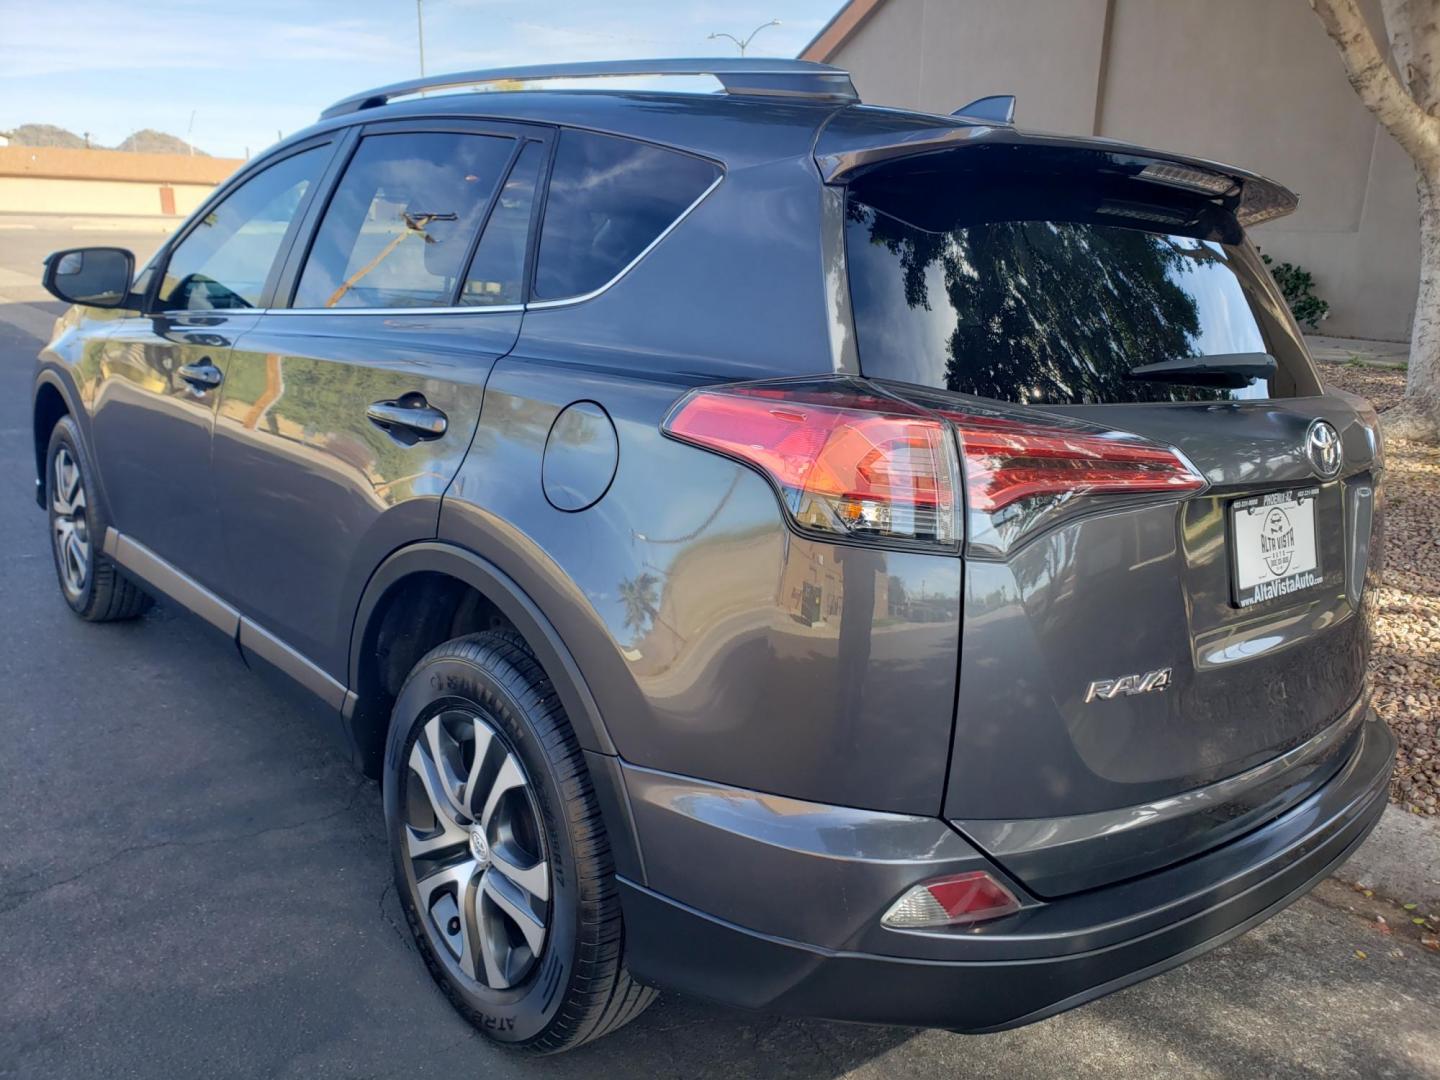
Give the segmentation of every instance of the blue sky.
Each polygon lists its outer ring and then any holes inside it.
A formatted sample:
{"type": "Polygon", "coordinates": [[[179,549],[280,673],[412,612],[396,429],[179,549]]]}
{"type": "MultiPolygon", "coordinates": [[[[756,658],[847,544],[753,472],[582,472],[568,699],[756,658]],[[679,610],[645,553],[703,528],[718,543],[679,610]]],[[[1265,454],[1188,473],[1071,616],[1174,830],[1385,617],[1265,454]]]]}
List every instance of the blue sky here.
{"type": "MultiPolygon", "coordinates": [[[[220,3],[193,0],[0,0],[0,131],[27,122],[57,124],[111,146],[141,127],[168,131],[215,155],[234,156],[257,152],[277,139],[311,123],[326,105],[357,90],[418,75],[415,0],[242,0],[220,3]]],[[[731,42],[706,40],[712,30],[743,36],[769,18],[782,20],[756,37],[749,55],[794,56],[838,9],[841,0],[616,0],[566,3],[561,0],[424,0],[426,68],[430,73],[517,64],[659,56],[736,55],[731,42]]]]}

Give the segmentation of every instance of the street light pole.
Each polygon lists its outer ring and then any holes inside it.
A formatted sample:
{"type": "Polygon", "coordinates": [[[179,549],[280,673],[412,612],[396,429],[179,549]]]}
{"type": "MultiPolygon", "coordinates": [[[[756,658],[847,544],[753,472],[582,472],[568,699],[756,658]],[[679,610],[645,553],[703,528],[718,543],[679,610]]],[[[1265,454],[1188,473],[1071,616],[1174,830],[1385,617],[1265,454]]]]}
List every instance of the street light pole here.
{"type": "Polygon", "coordinates": [[[763,24],[757,27],[746,37],[742,40],[728,33],[720,32],[709,34],[707,40],[713,40],[724,38],[733,42],[737,47],[741,56],[745,56],[748,46],[759,33],[768,27],[781,25],[780,20],[776,19],[763,24]]]}
{"type": "Polygon", "coordinates": [[[424,40],[423,17],[423,0],[416,0],[417,16],[417,24],[419,55],[419,72],[422,79],[425,75],[424,40]]]}

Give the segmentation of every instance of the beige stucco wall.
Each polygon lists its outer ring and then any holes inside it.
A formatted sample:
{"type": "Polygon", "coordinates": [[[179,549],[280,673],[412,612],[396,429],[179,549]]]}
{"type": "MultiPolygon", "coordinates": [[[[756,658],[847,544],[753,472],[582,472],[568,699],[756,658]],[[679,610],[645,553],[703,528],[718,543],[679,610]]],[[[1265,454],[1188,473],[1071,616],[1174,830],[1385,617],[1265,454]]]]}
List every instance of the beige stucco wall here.
{"type": "Polygon", "coordinates": [[[184,216],[193,211],[212,190],[212,185],[103,180],[39,177],[0,176],[0,213],[96,215],[162,215],[164,211],[161,195],[162,185],[173,189],[175,216],[184,216]]]}
{"type": "Polygon", "coordinates": [[[101,215],[189,215],[219,182],[233,173],[243,162],[236,159],[221,159],[195,155],[127,153],[107,150],[12,146],[0,148],[0,213],[41,213],[101,215]]]}
{"type": "MultiPolygon", "coordinates": [[[[1228,161],[1272,176],[1301,194],[1297,214],[1257,229],[1255,238],[1268,253],[1311,269],[1332,311],[1323,331],[1351,337],[1408,338],[1417,286],[1418,254],[1417,204],[1410,162],[1354,96],[1333,47],[1304,0],[970,0],[886,0],[829,59],[850,71],[866,101],[947,112],[988,93],[1015,93],[1021,126],[1081,134],[1097,134],[1228,161]]],[[[1375,0],[1368,0],[1372,24],[1381,25],[1375,0]]]]}

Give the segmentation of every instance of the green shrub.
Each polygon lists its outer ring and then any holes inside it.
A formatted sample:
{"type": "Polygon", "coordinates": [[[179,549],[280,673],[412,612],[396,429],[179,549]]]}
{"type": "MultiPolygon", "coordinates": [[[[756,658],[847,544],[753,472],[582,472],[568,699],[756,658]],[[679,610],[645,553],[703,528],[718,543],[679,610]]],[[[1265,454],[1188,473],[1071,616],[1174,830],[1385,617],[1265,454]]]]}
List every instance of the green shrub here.
{"type": "Polygon", "coordinates": [[[1296,320],[1312,330],[1317,330],[1321,321],[1328,317],[1329,303],[1314,294],[1315,281],[1312,274],[1297,265],[1287,262],[1276,263],[1270,255],[1261,252],[1262,259],[1271,272],[1296,320]]]}

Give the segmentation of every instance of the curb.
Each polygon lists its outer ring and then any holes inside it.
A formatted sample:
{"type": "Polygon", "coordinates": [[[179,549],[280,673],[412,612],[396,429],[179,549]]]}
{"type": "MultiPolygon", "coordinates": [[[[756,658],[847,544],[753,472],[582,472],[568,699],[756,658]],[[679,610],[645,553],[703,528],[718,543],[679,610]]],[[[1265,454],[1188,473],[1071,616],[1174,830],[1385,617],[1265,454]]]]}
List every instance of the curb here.
{"type": "Polygon", "coordinates": [[[1350,859],[1331,876],[1342,882],[1370,889],[1388,899],[1402,903],[1417,903],[1427,910],[1440,909],[1440,820],[1411,814],[1391,804],[1385,810],[1372,833],[1350,859]]]}

